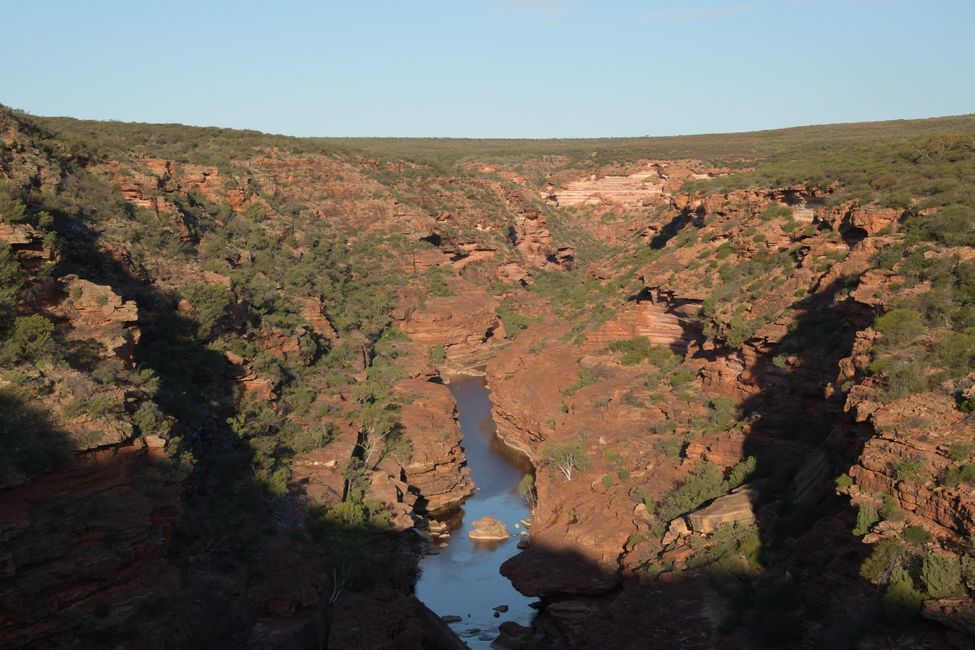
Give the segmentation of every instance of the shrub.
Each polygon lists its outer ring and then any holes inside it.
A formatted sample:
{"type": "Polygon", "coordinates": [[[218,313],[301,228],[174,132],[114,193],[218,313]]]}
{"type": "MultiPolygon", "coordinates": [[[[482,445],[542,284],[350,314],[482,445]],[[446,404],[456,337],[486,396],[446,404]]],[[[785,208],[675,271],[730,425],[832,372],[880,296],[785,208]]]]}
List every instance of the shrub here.
{"type": "Polygon", "coordinates": [[[967,459],[971,452],[971,445],[962,443],[952,443],[949,447],[947,452],[948,456],[952,461],[959,462],[967,459]]]}
{"type": "Polygon", "coordinates": [[[929,595],[933,598],[945,598],[961,595],[965,592],[961,580],[961,565],[957,557],[929,552],[923,560],[921,570],[921,579],[929,595]]]}
{"type": "Polygon", "coordinates": [[[875,320],[875,328],[884,334],[886,341],[892,345],[902,345],[911,342],[925,332],[926,328],[924,321],[921,315],[915,311],[906,309],[893,309],[875,320]]]}
{"type": "Polygon", "coordinates": [[[531,474],[525,474],[519,483],[518,488],[520,494],[524,498],[530,509],[534,509],[536,504],[535,483],[534,476],[531,474]]]}
{"type": "Polygon", "coordinates": [[[221,326],[230,314],[230,309],[234,302],[234,295],[230,290],[220,285],[196,283],[183,286],[180,291],[181,296],[191,304],[195,312],[194,317],[198,327],[199,336],[205,340],[210,339],[218,334],[221,326]]]}
{"type": "Polygon", "coordinates": [[[892,574],[890,581],[882,599],[882,605],[885,618],[890,625],[902,626],[910,624],[919,614],[924,598],[924,594],[916,588],[913,581],[907,571],[902,568],[897,568],[892,574]]]}
{"type": "Polygon", "coordinates": [[[884,520],[895,522],[903,521],[905,516],[897,501],[889,494],[884,494],[882,498],[882,506],[879,513],[884,520]]]}
{"type": "Polygon", "coordinates": [[[658,515],[665,521],[669,521],[680,515],[693,510],[710,500],[722,494],[724,485],[722,473],[719,467],[713,464],[699,461],[683,484],[673,490],[664,497],[658,506],[658,515]]]}
{"type": "Polygon", "coordinates": [[[909,544],[913,546],[920,547],[932,540],[932,535],[924,527],[913,525],[915,526],[907,526],[902,533],[902,538],[909,544]]]}
{"type": "Polygon", "coordinates": [[[3,358],[10,361],[37,361],[53,354],[54,350],[54,341],[53,337],[54,327],[53,323],[39,314],[33,314],[28,316],[17,317],[14,322],[12,330],[8,339],[3,346],[3,358]]]}
{"type": "Polygon", "coordinates": [[[968,483],[970,485],[975,485],[975,464],[965,464],[959,466],[950,468],[946,470],[942,478],[941,483],[948,487],[954,487],[958,485],[962,482],[968,483]]]}
{"type": "Polygon", "coordinates": [[[650,358],[653,354],[653,349],[646,337],[639,336],[634,338],[614,342],[607,347],[611,352],[621,352],[622,354],[620,361],[623,365],[636,365],[650,358]]]}
{"type": "Polygon", "coordinates": [[[728,477],[725,482],[724,491],[731,490],[745,483],[754,472],[757,466],[757,459],[753,456],[749,456],[735,465],[731,470],[728,477]]]}
{"type": "Polygon", "coordinates": [[[733,349],[740,350],[743,346],[745,342],[753,336],[758,328],[756,320],[749,322],[738,316],[734,316],[729,323],[725,338],[727,344],[733,349]]]}
{"type": "Polygon", "coordinates": [[[924,463],[920,460],[904,460],[895,464],[893,468],[897,480],[903,480],[922,481],[923,475],[924,463]]]}
{"type": "Polygon", "coordinates": [[[838,493],[845,494],[849,489],[851,487],[853,482],[851,477],[848,474],[844,473],[839,476],[835,479],[836,488],[838,493]]]}
{"type": "Polygon", "coordinates": [[[67,437],[54,427],[47,412],[30,405],[10,388],[1,388],[0,393],[0,486],[13,485],[67,461],[71,457],[67,437]]]}
{"type": "Polygon", "coordinates": [[[603,487],[608,489],[613,486],[614,482],[614,477],[611,475],[604,475],[601,480],[603,487]]]}
{"type": "Polygon", "coordinates": [[[429,357],[431,361],[435,364],[441,364],[445,362],[447,357],[445,347],[438,345],[436,346],[431,346],[429,349],[429,357]]]}
{"type": "Polygon", "coordinates": [[[679,457],[683,448],[683,442],[677,438],[670,436],[668,436],[654,442],[654,449],[659,452],[668,457],[673,458],[679,457]]]}
{"type": "Polygon", "coordinates": [[[867,503],[861,503],[858,508],[857,521],[852,533],[857,536],[862,536],[868,533],[873,524],[877,523],[880,518],[876,509],[871,505],[867,503]]]}
{"type": "Polygon", "coordinates": [[[860,575],[871,581],[877,581],[898,566],[904,552],[903,545],[896,539],[886,539],[875,544],[869,557],[865,559],[860,569],[860,575]]]}

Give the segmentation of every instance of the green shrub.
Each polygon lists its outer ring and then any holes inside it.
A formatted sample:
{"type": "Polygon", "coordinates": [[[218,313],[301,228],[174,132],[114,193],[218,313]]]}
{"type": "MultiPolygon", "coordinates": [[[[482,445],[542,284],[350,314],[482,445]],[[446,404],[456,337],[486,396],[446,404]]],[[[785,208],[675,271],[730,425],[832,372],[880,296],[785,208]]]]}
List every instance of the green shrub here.
{"type": "Polygon", "coordinates": [[[857,536],[862,536],[868,533],[873,524],[877,523],[880,518],[876,509],[871,505],[867,503],[861,503],[858,508],[857,521],[852,533],[857,536]]]}
{"type": "Polygon", "coordinates": [[[975,464],[964,464],[959,466],[948,468],[941,479],[941,483],[947,487],[957,487],[962,481],[970,485],[975,485],[975,464]]]}
{"type": "Polygon", "coordinates": [[[852,478],[848,474],[844,473],[837,477],[835,481],[837,492],[841,494],[845,494],[853,484],[852,478]]]}
{"type": "Polygon", "coordinates": [[[609,488],[613,486],[614,482],[614,477],[611,475],[604,475],[601,480],[601,482],[604,488],[609,488]]]}
{"type": "Polygon", "coordinates": [[[747,481],[757,468],[757,459],[753,456],[749,456],[738,463],[731,469],[723,487],[723,491],[728,491],[738,487],[747,481]]]}
{"type": "Polygon", "coordinates": [[[679,486],[667,494],[658,505],[658,516],[665,521],[669,521],[682,514],[694,510],[706,502],[719,496],[724,492],[724,482],[721,470],[717,465],[699,461],[686,480],[679,486]]]}
{"type": "Polygon", "coordinates": [[[649,359],[658,358],[659,353],[650,344],[646,337],[639,336],[634,338],[614,342],[608,346],[608,351],[622,353],[620,361],[623,365],[635,365],[643,362],[649,359]]]}
{"type": "Polygon", "coordinates": [[[883,576],[888,575],[890,571],[898,566],[904,553],[903,545],[897,540],[893,539],[886,539],[875,544],[869,557],[865,559],[860,568],[860,575],[869,580],[875,582],[880,580],[883,576]]]}
{"type": "Polygon", "coordinates": [[[898,568],[893,572],[882,599],[884,617],[889,624],[897,626],[906,626],[915,620],[920,612],[924,598],[924,594],[916,588],[913,581],[907,571],[902,568],[898,568]]]}
{"type": "Polygon", "coordinates": [[[657,440],[654,444],[654,449],[660,453],[668,457],[673,458],[679,457],[683,448],[683,442],[677,438],[671,436],[667,436],[657,440]]]}
{"type": "Polygon", "coordinates": [[[952,443],[948,449],[948,456],[952,461],[959,462],[967,459],[971,453],[972,445],[961,443],[952,443]]]}
{"type": "Polygon", "coordinates": [[[193,319],[197,322],[199,335],[203,340],[208,340],[219,334],[222,327],[230,315],[232,306],[235,300],[233,293],[228,289],[220,285],[199,283],[187,284],[180,289],[180,295],[194,307],[193,319]]]}
{"type": "Polygon", "coordinates": [[[0,388],[0,487],[16,484],[68,461],[70,457],[70,446],[67,436],[55,427],[46,411],[29,404],[11,388],[0,388]]]}
{"type": "Polygon", "coordinates": [[[923,479],[924,473],[924,465],[922,460],[904,460],[898,462],[893,466],[895,477],[899,480],[910,480],[919,482],[923,479]]]}
{"type": "Polygon", "coordinates": [[[54,352],[55,346],[53,335],[54,331],[53,323],[39,314],[33,314],[28,316],[18,317],[14,320],[12,329],[8,339],[4,342],[2,355],[5,360],[35,362],[51,356],[54,352]]]}
{"type": "Polygon", "coordinates": [[[429,357],[432,363],[437,364],[443,364],[446,360],[447,356],[445,348],[442,346],[438,345],[429,347],[429,357]]]}
{"type": "Polygon", "coordinates": [[[933,539],[932,535],[923,527],[914,525],[915,526],[907,526],[902,532],[902,538],[909,544],[916,547],[920,547],[929,542],[933,539]]]}
{"type": "Polygon", "coordinates": [[[902,345],[912,342],[926,331],[926,325],[921,315],[915,311],[906,309],[893,309],[877,319],[874,327],[883,334],[890,345],[902,345]]]}
{"type": "Polygon", "coordinates": [[[957,596],[964,594],[964,588],[962,584],[961,565],[957,557],[929,552],[923,560],[921,570],[921,579],[929,596],[933,598],[945,598],[957,596]]]}
{"type": "Polygon", "coordinates": [[[890,494],[884,494],[882,498],[882,506],[879,513],[884,520],[895,522],[903,521],[905,517],[903,510],[899,506],[897,501],[890,494]]]}

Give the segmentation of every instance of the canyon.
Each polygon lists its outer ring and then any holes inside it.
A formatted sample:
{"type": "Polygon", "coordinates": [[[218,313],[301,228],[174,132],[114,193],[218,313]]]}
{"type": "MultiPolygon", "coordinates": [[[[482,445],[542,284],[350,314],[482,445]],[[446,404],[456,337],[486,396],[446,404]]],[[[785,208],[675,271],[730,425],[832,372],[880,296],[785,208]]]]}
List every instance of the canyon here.
{"type": "Polygon", "coordinates": [[[383,143],[289,138],[203,129],[35,118],[3,108],[0,215],[4,341],[0,375],[5,463],[0,469],[0,642],[6,647],[462,648],[465,641],[487,647],[881,647],[907,635],[924,647],[965,648],[975,642],[975,493],[969,276],[975,245],[949,215],[969,207],[975,155],[971,117],[892,123],[883,127],[821,127],[811,147],[806,130],[788,131],[774,147],[755,134],[748,147],[690,140],[677,152],[644,141],[566,143],[563,155],[538,155],[528,140],[503,153],[441,142],[438,162],[382,152],[383,143]],[[503,560],[489,566],[491,607],[477,626],[450,619],[448,579],[463,592],[484,567],[477,554],[460,576],[434,568],[467,552],[472,520],[487,515],[508,520],[503,560]],[[489,479],[457,395],[469,381],[484,382],[496,444],[511,456],[503,488],[489,479]]]}

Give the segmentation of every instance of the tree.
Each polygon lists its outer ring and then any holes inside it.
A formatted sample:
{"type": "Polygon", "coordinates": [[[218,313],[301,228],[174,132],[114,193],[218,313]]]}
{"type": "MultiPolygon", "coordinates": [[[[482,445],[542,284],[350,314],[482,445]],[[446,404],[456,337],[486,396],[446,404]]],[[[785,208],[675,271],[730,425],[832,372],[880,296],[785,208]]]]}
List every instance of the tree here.
{"type": "Polygon", "coordinates": [[[962,584],[961,565],[957,557],[929,552],[923,560],[921,571],[921,578],[929,595],[933,598],[945,598],[964,594],[964,588],[962,584]]]}
{"type": "Polygon", "coordinates": [[[535,485],[533,474],[525,474],[519,483],[518,488],[519,492],[526,502],[531,510],[534,510],[536,504],[535,485]]]}
{"type": "Polygon", "coordinates": [[[569,482],[575,469],[586,470],[591,464],[591,460],[582,448],[580,441],[562,443],[552,442],[546,446],[543,456],[543,464],[554,465],[564,476],[569,482]]]}
{"type": "Polygon", "coordinates": [[[38,314],[16,318],[9,338],[4,344],[2,356],[7,360],[22,361],[35,361],[50,356],[54,350],[54,341],[53,337],[54,325],[50,320],[38,314]]]}
{"type": "Polygon", "coordinates": [[[858,510],[856,526],[853,530],[853,534],[857,536],[862,536],[868,533],[870,529],[879,519],[879,515],[876,509],[871,505],[867,503],[860,503],[858,510]]]}

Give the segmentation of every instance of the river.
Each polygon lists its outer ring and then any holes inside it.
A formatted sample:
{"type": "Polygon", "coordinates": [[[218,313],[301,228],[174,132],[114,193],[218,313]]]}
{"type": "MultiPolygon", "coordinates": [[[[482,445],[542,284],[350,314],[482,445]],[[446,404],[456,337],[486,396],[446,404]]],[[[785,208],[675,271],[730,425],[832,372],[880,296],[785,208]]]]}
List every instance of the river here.
{"type": "Polygon", "coordinates": [[[456,400],[465,453],[477,491],[465,501],[459,512],[446,521],[450,535],[444,547],[439,548],[436,541],[431,545],[433,554],[427,555],[420,562],[421,576],[416,587],[416,596],[439,616],[460,616],[462,621],[449,624],[471,648],[488,648],[498,634],[498,625],[506,620],[528,626],[536,611],[529,605],[534,600],[521,595],[499,571],[501,564],[516,553],[520,532],[526,529],[518,522],[528,519],[530,512],[518,489],[519,481],[533,468],[527,459],[499,441],[491,414],[491,402],[483,377],[461,375],[449,378],[449,387],[456,400]],[[511,538],[500,542],[475,542],[467,536],[472,527],[471,522],[488,514],[506,523],[511,538]],[[507,606],[508,610],[495,617],[494,607],[507,606]]]}

